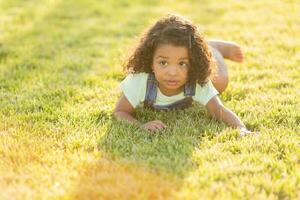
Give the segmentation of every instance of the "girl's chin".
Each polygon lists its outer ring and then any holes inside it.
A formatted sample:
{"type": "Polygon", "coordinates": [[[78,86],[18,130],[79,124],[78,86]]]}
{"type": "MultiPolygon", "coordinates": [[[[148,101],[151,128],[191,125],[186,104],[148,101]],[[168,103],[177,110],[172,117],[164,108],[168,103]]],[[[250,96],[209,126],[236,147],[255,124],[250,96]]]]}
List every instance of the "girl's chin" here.
{"type": "Polygon", "coordinates": [[[182,88],[177,86],[172,86],[168,85],[164,87],[167,89],[172,90],[179,90],[182,88]]]}
{"type": "Polygon", "coordinates": [[[168,88],[173,89],[180,88],[179,84],[175,83],[166,83],[165,82],[164,87],[170,89],[168,88]]]}

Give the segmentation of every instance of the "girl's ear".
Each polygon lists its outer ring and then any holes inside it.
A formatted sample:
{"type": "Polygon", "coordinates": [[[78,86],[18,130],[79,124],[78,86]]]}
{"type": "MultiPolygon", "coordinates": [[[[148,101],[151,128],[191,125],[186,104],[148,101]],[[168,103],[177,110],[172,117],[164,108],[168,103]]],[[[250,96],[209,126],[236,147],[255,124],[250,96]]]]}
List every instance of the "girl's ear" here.
{"type": "Polygon", "coordinates": [[[151,64],[151,71],[153,72],[154,71],[153,64],[151,64]]]}

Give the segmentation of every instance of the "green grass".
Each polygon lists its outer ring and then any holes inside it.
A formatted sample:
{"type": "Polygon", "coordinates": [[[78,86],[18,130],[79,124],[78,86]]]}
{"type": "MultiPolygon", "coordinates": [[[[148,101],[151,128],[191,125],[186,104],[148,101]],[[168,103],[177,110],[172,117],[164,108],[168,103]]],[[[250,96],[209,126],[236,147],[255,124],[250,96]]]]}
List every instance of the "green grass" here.
{"type": "Polygon", "coordinates": [[[228,0],[223,2],[214,0],[191,1],[122,1],[46,0],[10,1],[0,0],[0,199],[300,199],[300,189],[300,77],[300,5],[298,1],[289,0],[247,1],[228,0]],[[159,134],[150,134],[124,122],[118,122],[112,118],[112,111],[120,93],[118,86],[123,77],[122,66],[133,48],[140,33],[161,16],[170,12],[182,14],[196,23],[206,37],[231,40],[241,44],[247,57],[242,65],[228,62],[231,81],[229,87],[220,97],[244,122],[252,130],[260,132],[260,138],[246,137],[238,140],[238,132],[212,119],[200,105],[184,111],[156,112],[137,109],[136,116],[143,122],[159,118],[170,127],[159,134]]]}

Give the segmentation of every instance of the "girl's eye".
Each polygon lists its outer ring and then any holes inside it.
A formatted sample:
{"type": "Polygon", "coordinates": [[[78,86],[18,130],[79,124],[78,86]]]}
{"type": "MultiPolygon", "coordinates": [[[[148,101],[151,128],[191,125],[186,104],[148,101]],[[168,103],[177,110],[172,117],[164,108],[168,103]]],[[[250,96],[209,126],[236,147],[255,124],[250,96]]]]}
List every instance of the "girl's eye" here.
{"type": "Polygon", "coordinates": [[[180,62],[179,65],[184,68],[188,68],[189,64],[185,62],[180,62]]]}
{"type": "Polygon", "coordinates": [[[160,61],[159,64],[161,66],[165,67],[169,64],[165,61],[160,61]]]}

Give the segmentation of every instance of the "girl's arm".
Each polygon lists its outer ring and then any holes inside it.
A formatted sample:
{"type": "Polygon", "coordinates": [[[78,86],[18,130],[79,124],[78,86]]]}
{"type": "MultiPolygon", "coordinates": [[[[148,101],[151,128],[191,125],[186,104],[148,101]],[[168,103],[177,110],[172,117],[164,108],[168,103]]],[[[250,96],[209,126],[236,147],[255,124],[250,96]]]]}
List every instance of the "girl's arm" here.
{"type": "Polygon", "coordinates": [[[206,107],[210,114],[214,117],[220,121],[224,122],[232,127],[240,129],[241,133],[242,136],[248,134],[253,132],[247,130],[246,126],[244,124],[235,113],[234,113],[229,109],[223,106],[222,102],[221,101],[218,97],[219,96],[214,96],[206,105],[206,107]]]}
{"type": "Polygon", "coordinates": [[[113,114],[117,119],[124,120],[125,120],[131,123],[136,124],[140,127],[147,130],[153,131],[157,131],[161,129],[166,128],[166,125],[162,122],[158,120],[151,121],[144,124],[143,124],[133,117],[134,108],[133,107],[124,95],[122,93],[122,95],[118,102],[114,111],[113,110],[113,114]]]}
{"type": "Polygon", "coordinates": [[[113,112],[113,114],[117,119],[126,120],[133,123],[140,125],[142,124],[136,119],[132,116],[134,109],[127,99],[124,95],[122,95],[117,104],[113,112]]]}

